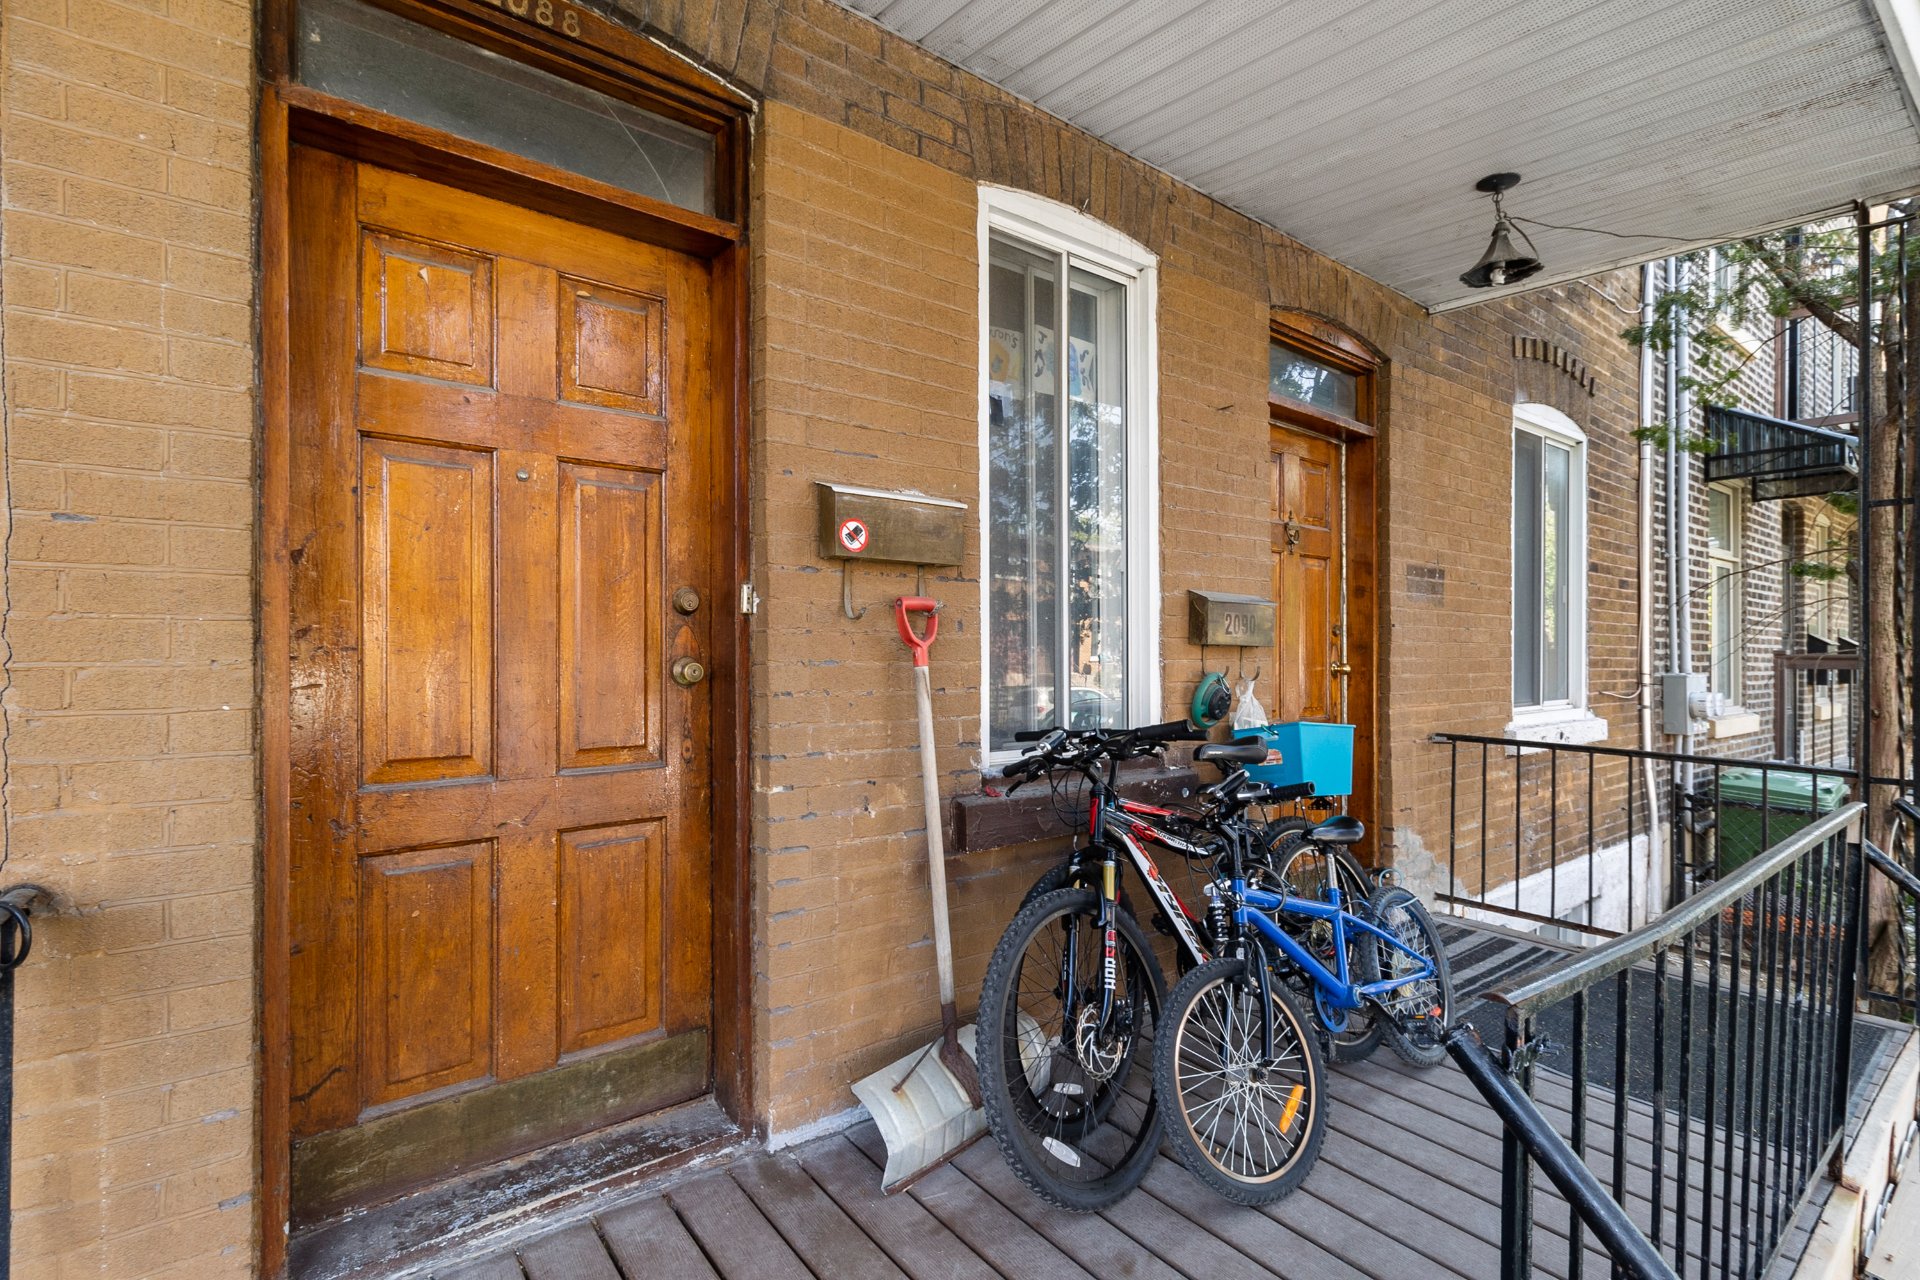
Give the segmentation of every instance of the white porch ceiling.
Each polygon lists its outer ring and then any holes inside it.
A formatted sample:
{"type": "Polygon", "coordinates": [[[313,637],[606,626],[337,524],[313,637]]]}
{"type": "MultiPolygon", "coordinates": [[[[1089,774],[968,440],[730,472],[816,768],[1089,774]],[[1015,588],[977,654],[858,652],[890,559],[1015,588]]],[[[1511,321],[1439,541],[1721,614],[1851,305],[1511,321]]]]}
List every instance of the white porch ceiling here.
{"type": "Polygon", "coordinates": [[[1920,191],[1920,132],[1913,88],[1916,0],[1319,0],[842,0],[904,36],[1436,311],[1513,291],[1466,289],[1457,278],[1485,249],[1492,209],[1471,185],[1488,172],[1519,171],[1525,182],[1508,197],[1508,212],[1549,222],[1652,235],[1640,240],[1527,227],[1548,267],[1527,289],[1830,213],[1851,203],[1920,191]]]}

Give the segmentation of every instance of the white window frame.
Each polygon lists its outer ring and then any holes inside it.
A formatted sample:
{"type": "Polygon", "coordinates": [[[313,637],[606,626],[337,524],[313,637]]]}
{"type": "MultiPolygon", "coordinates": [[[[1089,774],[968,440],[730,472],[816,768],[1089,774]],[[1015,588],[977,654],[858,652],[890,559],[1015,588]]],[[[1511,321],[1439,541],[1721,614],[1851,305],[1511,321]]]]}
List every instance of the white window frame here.
{"type": "MultiPolygon", "coordinates": [[[[1566,413],[1545,404],[1519,403],[1513,408],[1513,430],[1531,434],[1570,451],[1569,502],[1572,525],[1569,535],[1573,576],[1570,586],[1568,698],[1534,705],[1521,705],[1511,687],[1513,662],[1509,663],[1510,690],[1513,695],[1513,718],[1507,727],[1508,736],[1570,742],[1594,742],[1606,736],[1607,722],[1592,714],[1588,705],[1588,652],[1586,623],[1588,596],[1588,454],[1586,433],[1566,413]]],[[[1516,653],[1519,641],[1516,523],[1513,517],[1517,488],[1512,471],[1512,446],[1509,440],[1509,501],[1510,643],[1516,653]]]]}
{"type": "Polygon", "coordinates": [[[1720,492],[1728,501],[1731,547],[1725,551],[1714,549],[1709,515],[1705,557],[1708,568],[1708,686],[1710,694],[1717,694],[1726,701],[1723,714],[1737,713],[1744,704],[1745,660],[1745,581],[1742,577],[1746,514],[1742,493],[1735,484],[1716,483],[1708,486],[1709,493],[1720,492]],[[1724,637],[1719,636],[1714,584],[1723,568],[1731,574],[1734,597],[1733,621],[1740,644],[1732,652],[1731,689],[1714,689],[1713,684],[1718,663],[1717,655],[1724,637]]]}
{"type": "Polygon", "coordinates": [[[1157,355],[1157,255],[1131,238],[1065,204],[1011,188],[981,184],[978,215],[978,421],[981,571],[980,575],[980,740],[985,764],[1014,759],[1018,751],[991,751],[991,683],[989,617],[991,583],[986,567],[990,512],[990,413],[988,367],[989,335],[990,237],[996,230],[1044,249],[1064,253],[1127,286],[1127,457],[1125,565],[1128,585],[1126,612],[1126,717],[1134,725],[1159,721],[1161,700],[1159,481],[1157,355]]]}

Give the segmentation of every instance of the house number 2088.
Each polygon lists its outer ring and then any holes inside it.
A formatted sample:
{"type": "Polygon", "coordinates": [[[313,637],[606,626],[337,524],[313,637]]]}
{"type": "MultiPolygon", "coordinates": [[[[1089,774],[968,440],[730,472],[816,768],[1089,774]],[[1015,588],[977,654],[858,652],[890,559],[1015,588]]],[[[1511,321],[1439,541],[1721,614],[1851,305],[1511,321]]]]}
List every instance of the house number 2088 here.
{"type": "Polygon", "coordinates": [[[491,4],[514,15],[551,29],[557,29],[569,36],[578,37],[581,33],[581,23],[578,10],[560,0],[488,0],[491,4]]]}

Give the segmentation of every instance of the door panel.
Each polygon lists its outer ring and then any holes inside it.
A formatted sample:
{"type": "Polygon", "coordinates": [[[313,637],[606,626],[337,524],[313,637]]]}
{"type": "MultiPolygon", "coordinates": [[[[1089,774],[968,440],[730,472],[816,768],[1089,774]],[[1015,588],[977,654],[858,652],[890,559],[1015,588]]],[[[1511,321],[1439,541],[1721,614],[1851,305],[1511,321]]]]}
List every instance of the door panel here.
{"type": "Polygon", "coordinates": [[[566,834],[562,837],[560,934],[571,942],[562,956],[560,1051],[573,1052],[660,1026],[662,1010],[660,989],[664,974],[660,922],[665,840],[660,823],[653,822],[566,834]]]}
{"type": "Polygon", "coordinates": [[[482,1069],[488,1055],[492,1004],[490,964],[492,849],[485,841],[458,846],[385,855],[361,861],[365,907],[361,922],[366,1020],[366,1100],[371,1106],[461,1080],[482,1069]]]}
{"type": "MultiPolygon", "coordinates": [[[[665,677],[675,656],[710,657],[710,605],[683,616],[668,601],[678,586],[721,599],[707,572],[712,553],[710,282],[705,264],[650,245],[302,147],[294,152],[292,620],[292,1106],[296,1182],[340,1196],[377,1120],[380,1147],[447,1130],[441,1109],[458,1100],[464,1162],[493,1158],[677,1101],[705,1088],[711,1004],[709,686],[682,687],[665,677]],[[558,1086],[479,1097],[584,1053],[627,1055],[617,1095],[558,1086]],[[528,1096],[557,1111],[527,1116],[528,1096]]],[[[415,1158],[382,1158],[417,1179],[448,1172],[426,1144],[415,1158]]]]}
{"type": "Polygon", "coordinates": [[[563,275],[560,282],[561,394],[563,399],[649,415],[665,413],[661,367],[663,307],[660,299],[563,275]]]}
{"type": "Polygon", "coordinates": [[[658,473],[561,463],[560,472],[561,547],[560,552],[560,768],[582,768],[658,759],[658,725],[650,722],[662,695],[652,679],[660,664],[658,605],[660,594],[657,565],[664,551],[660,504],[662,487],[658,473]],[[596,572],[596,566],[623,565],[619,573],[596,572]]]}
{"type": "Polygon", "coordinates": [[[362,236],[361,338],[363,366],[488,386],[492,384],[492,263],[483,256],[385,234],[366,232],[362,236]]]}
{"type": "Polygon", "coordinates": [[[492,457],[482,452],[368,438],[362,444],[361,531],[364,779],[369,783],[419,782],[485,774],[491,771],[493,584],[492,457]]]}

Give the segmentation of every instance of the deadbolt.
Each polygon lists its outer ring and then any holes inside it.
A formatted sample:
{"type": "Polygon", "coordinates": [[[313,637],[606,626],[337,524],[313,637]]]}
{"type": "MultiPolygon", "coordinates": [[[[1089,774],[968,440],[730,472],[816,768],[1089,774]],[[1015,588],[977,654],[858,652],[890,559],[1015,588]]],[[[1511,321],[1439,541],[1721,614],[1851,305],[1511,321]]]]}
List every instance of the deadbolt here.
{"type": "Polygon", "coordinates": [[[691,687],[701,682],[708,674],[706,666],[700,660],[690,657],[682,657],[675,660],[671,666],[670,673],[673,679],[683,687],[691,687]]]}
{"type": "Polygon", "coordinates": [[[697,589],[686,585],[674,591],[672,598],[672,604],[675,610],[683,615],[691,615],[697,611],[701,603],[701,596],[697,589]]]}

